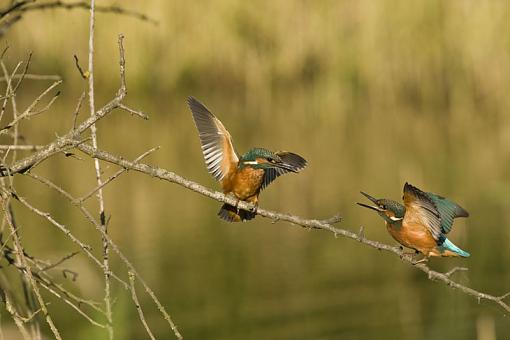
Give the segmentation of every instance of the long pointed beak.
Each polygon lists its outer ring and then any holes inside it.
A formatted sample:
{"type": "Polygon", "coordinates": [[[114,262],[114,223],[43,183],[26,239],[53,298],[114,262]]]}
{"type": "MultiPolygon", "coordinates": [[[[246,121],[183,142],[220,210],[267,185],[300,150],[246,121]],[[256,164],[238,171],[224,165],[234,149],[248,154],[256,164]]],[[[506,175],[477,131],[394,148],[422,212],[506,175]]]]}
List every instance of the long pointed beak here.
{"type": "Polygon", "coordinates": [[[360,193],[370,200],[372,202],[375,204],[374,206],[361,203],[358,202],[357,204],[363,207],[367,208],[380,212],[384,211],[384,209],[382,209],[378,206],[377,205],[377,199],[364,192],[360,191],[360,193]]]}
{"type": "Polygon", "coordinates": [[[374,210],[378,212],[380,212],[385,211],[377,206],[373,206],[362,203],[357,202],[357,204],[363,207],[368,208],[374,210]]]}
{"type": "Polygon", "coordinates": [[[360,193],[370,200],[372,202],[376,204],[377,204],[377,199],[368,194],[364,192],[360,191],[360,193]]]}

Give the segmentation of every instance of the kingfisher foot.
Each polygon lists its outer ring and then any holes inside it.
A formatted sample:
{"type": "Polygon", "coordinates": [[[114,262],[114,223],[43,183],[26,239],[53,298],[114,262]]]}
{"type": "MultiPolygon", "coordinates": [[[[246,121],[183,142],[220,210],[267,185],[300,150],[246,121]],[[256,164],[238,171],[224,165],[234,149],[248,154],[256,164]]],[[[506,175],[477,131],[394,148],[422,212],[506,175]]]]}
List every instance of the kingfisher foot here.
{"type": "Polygon", "coordinates": [[[403,260],[405,256],[413,265],[420,263],[428,261],[428,258],[423,259],[418,261],[415,260],[415,256],[421,253],[418,251],[413,251],[409,252],[404,252],[401,254],[400,255],[400,259],[403,260]]]}
{"type": "Polygon", "coordinates": [[[412,264],[415,265],[423,263],[427,263],[429,260],[429,258],[428,257],[424,257],[423,259],[417,261],[413,261],[412,264]]]}
{"type": "Polygon", "coordinates": [[[258,207],[258,202],[254,204],[253,207],[252,207],[248,210],[253,213],[257,213],[258,207]]]}

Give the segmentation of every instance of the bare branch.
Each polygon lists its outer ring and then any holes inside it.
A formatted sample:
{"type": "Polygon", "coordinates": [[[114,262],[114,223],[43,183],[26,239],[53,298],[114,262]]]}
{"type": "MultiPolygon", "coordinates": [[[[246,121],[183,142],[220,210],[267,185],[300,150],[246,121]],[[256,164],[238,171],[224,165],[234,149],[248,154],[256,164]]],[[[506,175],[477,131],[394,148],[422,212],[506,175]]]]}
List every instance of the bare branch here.
{"type": "MultiPolygon", "coordinates": [[[[58,330],[54,324],[52,319],[46,307],[46,304],[41,294],[32,274],[31,270],[25,270],[25,276],[29,282],[34,293],[36,297],[40,307],[51,330],[56,339],[60,340],[62,339],[58,330]]],[[[8,199],[4,199],[2,206],[4,211],[4,215],[12,231],[15,248],[18,253],[21,260],[21,265],[24,267],[28,267],[27,261],[24,254],[20,241],[16,233],[16,229],[10,217],[8,210],[8,199]]]]}
{"type": "Polygon", "coordinates": [[[34,112],[33,110],[43,97],[48,94],[51,90],[62,83],[62,80],[60,80],[55,82],[51,85],[36,98],[28,107],[25,111],[16,117],[7,125],[0,129],[0,135],[6,133],[9,129],[13,127],[21,120],[32,116],[40,113],[46,110],[54,101],[59,94],[58,92],[44,109],[38,112],[34,112]]]}
{"type": "MultiPolygon", "coordinates": [[[[80,203],[85,201],[89,198],[100,189],[107,185],[107,184],[111,182],[118,177],[123,173],[127,171],[127,169],[123,168],[119,170],[100,185],[92,190],[87,194],[78,200],[80,203]]],[[[160,148],[161,147],[156,147],[147,151],[138,157],[133,161],[134,163],[138,162],[147,156],[160,148]]]]}
{"type": "MultiPolygon", "coordinates": [[[[119,257],[126,266],[128,270],[134,274],[156,305],[158,309],[170,326],[175,335],[178,339],[182,339],[182,336],[178,330],[177,327],[168,313],[155,294],[150,288],[129,260],[121,251],[118,247],[104,231],[103,226],[94,219],[92,215],[79,200],[74,198],[67,192],[50,181],[46,179],[33,174],[34,173],[28,173],[29,176],[47,185],[58,192],[71,202],[71,203],[79,208],[82,213],[95,227],[108,242],[111,248],[119,257]]],[[[62,225],[58,224],[47,212],[42,214],[62,231],[67,230],[67,228],[62,229],[62,225]]],[[[110,275],[115,278],[124,285],[124,288],[129,289],[129,287],[123,280],[119,278],[111,271],[110,275]]],[[[104,265],[91,254],[89,256],[104,270],[104,265]]],[[[28,204],[23,198],[22,202],[26,205],[28,204]]],[[[31,210],[36,208],[30,206],[31,210]]],[[[88,248],[85,252],[89,254],[88,248]]]]}
{"type": "MultiPolygon", "coordinates": [[[[88,66],[87,76],[89,88],[88,94],[90,114],[91,118],[95,116],[94,78],[94,36],[95,14],[95,0],[90,0],[90,7],[89,34],[89,43],[88,66]]],[[[113,339],[114,335],[113,331],[112,322],[111,282],[110,278],[109,245],[105,238],[102,236],[103,250],[104,280],[104,289],[105,293],[104,298],[106,309],[106,315],[108,323],[107,328],[109,339],[113,339]]],[[[99,213],[101,226],[105,234],[108,234],[107,225],[105,219],[105,203],[102,188],[101,169],[99,160],[95,158],[94,163],[96,179],[98,187],[97,196],[99,204],[99,213]]],[[[97,149],[98,145],[96,124],[94,122],[90,127],[92,142],[93,147],[97,149]]],[[[82,70],[79,66],[77,57],[75,55],[76,65],[83,77],[85,77],[82,70]]]]}
{"type": "Polygon", "coordinates": [[[79,64],[79,60],[77,56],[76,55],[72,55],[74,56],[75,64],[75,65],[78,70],[78,71],[83,79],[87,79],[88,77],[88,73],[86,74],[82,69],[79,64]]]}
{"type": "Polygon", "coordinates": [[[342,221],[342,218],[340,214],[335,214],[335,215],[328,219],[323,220],[320,222],[327,224],[334,224],[338,223],[342,221]]]}
{"type": "Polygon", "coordinates": [[[48,264],[45,266],[39,269],[41,271],[46,271],[54,268],[60,265],[66,261],[72,258],[76,255],[80,253],[79,251],[76,251],[66,255],[54,263],[48,264]]]}
{"type": "MultiPolygon", "coordinates": [[[[331,225],[315,219],[307,219],[291,214],[285,214],[267,210],[258,207],[256,211],[257,214],[272,220],[290,222],[291,224],[313,229],[319,229],[333,233],[335,236],[340,236],[355,240],[361,243],[376,249],[392,253],[402,258],[403,261],[424,272],[430,280],[443,282],[445,284],[475,298],[495,302],[506,311],[510,313],[510,305],[504,302],[502,296],[495,296],[481,292],[458,283],[450,279],[449,275],[432,270],[425,263],[415,263],[412,259],[407,257],[403,251],[398,247],[392,246],[365,238],[362,232],[358,234],[348,230],[334,227],[331,225]]],[[[215,200],[232,205],[237,205],[239,209],[249,210],[253,210],[253,205],[243,201],[238,201],[234,198],[219,192],[213,191],[197,183],[184,178],[170,171],[161,168],[157,168],[141,163],[134,163],[104,151],[97,150],[86,144],[80,144],[77,148],[90,156],[119,166],[128,169],[140,172],[181,186],[215,200]]]]}
{"type": "Polygon", "coordinates": [[[92,116],[87,119],[74,129],[71,129],[68,133],[49,144],[37,152],[27,157],[16,162],[10,166],[9,171],[0,168],[0,177],[28,171],[32,167],[37,164],[56,154],[61,152],[67,148],[75,146],[78,142],[76,140],[78,136],[90,128],[95,123],[119,107],[126,94],[125,75],[125,67],[124,50],[122,42],[124,36],[120,35],[119,36],[118,44],[119,42],[120,66],[120,71],[121,85],[115,97],[92,116]]]}
{"type": "MultiPolygon", "coordinates": [[[[43,3],[37,3],[23,7],[20,11],[46,10],[49,9],[63,9],[70,10],[80,8],[78,9],[90,10],[91,5],[85,1],[72,2],[54,1],[43,3]]],[[[153,24],[158,24],[158,22],[146,15],[117,6],[98,6],[94,9],[98,12],[119,14],[133,17],[140,20],[149,22],[153,24]]]]}
{"type": "Polygon", "coordinates": [[[145,319],[145,317],[140,304],[136,293],[135,282],[135,277],[134,273],[130,272],[128,274],[129,276],[130,288],[132,299],[138,312],[139,316],[140,319],[149,337],[153,340],[155,340],[155,338],[150,329],[145,319]]]}
{"type": "Polygon", "coordinates": [[[73,116],[73,125],[72,131],[76,130],[77,117],[78,117],[81,106],[83,101],[85,97],[85,90],[81,95],[77,103],[73,116]]]}
{"type": "Polygon", "coordinates": [[[14,87],[12,92],[15,93],[16,93],[25,77],[26,74],[28,70],[31,60],[32,56],[32,52],[30,52],[27,60],[25,64],[25,67],[22,73],[18,79],[18,81],[16,85],[14,87]]]}
{"type": "Polygon", "coordinates": [[[24,318],[20,316],[18,312],[16,310],[9,295],[5,294],[5,301],[6,309],[12,317],[14,321],[24,340],[29,340],[32,338],[28,332],[24,324],[24,318]]]}
{"type": "Polygon", "coordinates": [[[7,99],[12,97],[13,93],[14,92],[11,92],[12,87],[11,84],[13,75],[15,74],[22,63],[20,62],[17,64],[13,71],[11,75],[9,75],[5,66],[4,62],[0,58],[0,64],[2,68],[4,75],[5,78],[7,78],[6,94],[5,94],[0,113],[0,121],[2,120],[4,113],[6,109],[7,101],[7,99]]]}
{"type": "Polygon", "coordinates": [[[444,274],[448,277],[449,277],[455,273],[459,271],[468,271],[469,269],[465,267],[455,267],[449,271],[444,274]]]}
{"type": "Polygon", "coordinates": [[[134,115],[136,115],[146,120],[150,119],[149,118],[148,115],[141,111],[132,109],[128,107],[121,103],[120,105],[119,103],[119,108],[124,110],[134,115]]]}
{"type": "Polygon", "coordinates": [[[45,146],[40,145],[0,145],[0,150],[17,150],[36,151],[40,150],[45,146]]]}
{"type": "MultiPolygon", "coordinates": [[[[58,75],[50,75],[30,74],[28,73],[24,75],[24,79],[31,80],[44,80],[42,81],[50,80],[55,81],[62,80],[62,78],[58,75]]],[[[21,75],[14,75],[13,74],[12,79],[19,79],[23,76],[21,75]]],[[[0,82],[4,82],[8,79],[4,76],[5,77],[0,77],[0,82]]]]}

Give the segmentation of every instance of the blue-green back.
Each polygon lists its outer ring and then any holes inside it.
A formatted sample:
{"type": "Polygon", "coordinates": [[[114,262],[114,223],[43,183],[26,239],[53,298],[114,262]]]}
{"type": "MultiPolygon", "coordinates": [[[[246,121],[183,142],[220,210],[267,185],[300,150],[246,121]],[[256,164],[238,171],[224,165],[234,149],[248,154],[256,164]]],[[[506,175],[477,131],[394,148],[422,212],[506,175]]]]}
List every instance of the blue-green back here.
{"type": "Polygon", "coordinates": [[[447,199],[447,198],[437,195],[433,193],[426,193],[427,196],[432,200],[436,207],[440,215],[441,221],[441,231],[446,235],[452,228],[454,218],[461,217],[468,217],[469,213],[463,208],[456,203],[447,199]]]}

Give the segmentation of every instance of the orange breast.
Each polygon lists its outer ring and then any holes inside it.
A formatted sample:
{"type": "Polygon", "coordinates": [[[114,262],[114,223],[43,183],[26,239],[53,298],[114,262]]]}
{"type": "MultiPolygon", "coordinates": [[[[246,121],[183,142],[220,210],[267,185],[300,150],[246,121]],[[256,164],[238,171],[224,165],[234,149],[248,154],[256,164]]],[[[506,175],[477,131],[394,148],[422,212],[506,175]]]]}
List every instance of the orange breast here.
{"type": "Polygon", "coordinates": [[[250,167],[245,167],[228,176],[223,180],[222,184],[224,193],[232,193],[238,198],[242,200],[248,200],[256,203],[256,198],[259,194],[264,175],[264,170],[260,169],[254,169],[250,167]]]}
{"type": "Polygon", "coordinates": [[[387,222],[386,226],[388,231],[395,240],[406,247],[414,249],[420,252],[426,256],[435,256],[439,255],[436,243],[432,235],[427,228],[421,225],[417,224],[404,223],[400,229],[394,228],[389,224],[387,222]]]}

